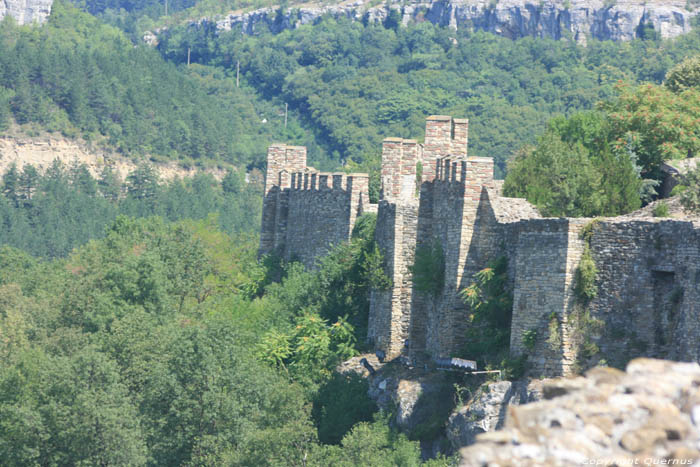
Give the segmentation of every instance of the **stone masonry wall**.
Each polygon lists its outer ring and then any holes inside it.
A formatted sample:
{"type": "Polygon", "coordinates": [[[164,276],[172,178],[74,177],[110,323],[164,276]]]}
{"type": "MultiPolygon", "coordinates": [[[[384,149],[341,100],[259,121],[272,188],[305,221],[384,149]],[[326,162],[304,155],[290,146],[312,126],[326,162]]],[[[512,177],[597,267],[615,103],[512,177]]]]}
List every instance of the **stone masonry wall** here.
{"type": "Polygon", "coordinates": [[[388,290],[372,290],[370,300],[369,340],[373,342],[376,348],[382,349],[390,358],[398,355],[403,351],[409,337],[413,318],[412,289],[412,274],[410,268],[414,260],[418,207],[417,203],[398,204],[382,201],[379,206],[379,213],[375,237],[379,248],[384,254],[387,275],[392,278],[392,287],[388,290]]]}
{"type": "Polygon", "coordinates": [[[427,305],[433,310],[428,314],[427,327],[427,352],[434,357],[454,355],[463,343],[463,337],[468,325],[466,306],[457,293],[472,283],[474,274],[487,265],[488,261],[499,256],[501,242],[495,217],[489,203],[487,189],[493,182],[493,161],[489,158],[470,158],[463,155],[444,157],[438,160],[437,176],[432,189],[433,219],[430,240],[423,243],[438,242],[445,254],[445,282],[443,291],[427,305]]]}
{"type": "Polygon", "coordinates": [[[274,145],[269,148],[262,219],[260,254],[275,253],[287,260],[297,259],[310,268],[314,268],[317,259],[329,252],[333,246],[350,239],[356,219],[365,210],[369,210],[369,179],[367,174],[322,173],[306,167],[306,148],[274,145]]]}
{"type": "Polygon", "coordinates": [[[564,219],[543,219],[520,222],[516,234],[517,247],[512,261],[515,269],[510,349],[512,354],[519,355],[525,353],[532,356],[530,363],[535,365],[534,372],[561,373],[561,351],[549,349],[545,342],[550,314],[560,315],[565,307],[566,264],[568,241],[568,221],[564,219]],[[527,332],[535,332],[538,337],[535,347],[528,349],[523,341],[527,332]]]}
{"type": "Polygon", "coordinates": [[[697,361],[700,357],[700,310],[698,299],[700,279],[700,230],[690,222],[676,221],[610,219],[597,222],[591,240],[591,250],[598,269],[598,296],[589,304],[591,315],[604,323],[603,331],[592,337],[611,364],[622,366],[632,357],[647,356],[677,360],[697,361]]]}
{"type": "Polygon", "coordinates": [[[382,200],[379,204],[375,237],[378,247],[384,256],[387,275],[392,279],[392,287],[388,290],[372,290],[370,298],[370,306],[368,340],[374,343],[375,347],[384,351],[391,358],[401,354],[409,340],[412,320],[415,316],[413,309],[413,290],[411,266],[413,265],[417,236],[419,209],[416,174],[417,163],[421,160],[423,149],[415,140],[405,140],[398,138],[388,138],[383,141],[382,156],[382,200]]]}
{"type": "Polygon", "coordinates": [[[599,363],[601,359],[614,366],[622,367],[632,358],[642,356],[691,361],[700,359],[700,308],[698,304],[700,281],[700,230],[690,222],[673,220],[612,218],[608,219],[543,219],[517,223],[518,244],[515,253],[514,303],[511,333],[511,352],[515,355],[527,354],[532,374],[551,376],[572,373],[599,363]],[[575,295],[576,273],[585,246],[580,234],[585,226],[592,228],[590,251],[597,268],[597,296],[588,303],[575,295]],[[522,343],[526,331],[534,331],[538,334],[534,347],[529,349],[522,343]],[[560,336],[554,344],[550,338],[552,313],[556,316],[560,336]],[[600,352],[582,351],[582,344],[596,345],[600,352]]]}

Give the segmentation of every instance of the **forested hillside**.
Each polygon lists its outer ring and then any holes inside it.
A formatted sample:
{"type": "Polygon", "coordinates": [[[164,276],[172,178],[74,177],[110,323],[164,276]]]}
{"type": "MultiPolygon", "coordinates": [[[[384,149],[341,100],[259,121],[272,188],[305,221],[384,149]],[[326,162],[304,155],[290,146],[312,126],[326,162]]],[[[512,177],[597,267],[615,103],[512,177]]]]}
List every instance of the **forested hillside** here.
{"type": "Polygon", "coordinates": [[[55,3],[48,25],[40,28],[16,27],[8,16],[0,26],[0,36],[3,46],[0,50],[0,128],[4,129],[14,120],[28,132],[57,131],[69,136],[78,136],[134,157],[148,155],[154,158],[178,159],[190,164],[221,161],[242,166],[258,163],[263,159],[268,141],[274,139],[305,140],[294,118],[286,130],[283,125],[263,125],[264,115],[278,112],[275,107],[260,101],[249,88],[237,88],[225,73],[200,68],[180,69],[166,62],[155,52],[145,47],[135,47],[123,33],[59,1],[55,3]]]}
{"type": "Polygon", "coordinates": [[[259,229],[260,222],[262,187],[260,176],[246,184],[242,173],[229,171],[220,183],[209,175],[199,174],[189,179],[161,183],[156,168],[144,163],[122,180],[108,165],[95,180],[85,166],[77,163],[67,166],[55,161],[43,174],[30,164],[19,171],[14,165],[0,178],[0,243],[12,246],[39,257],[65,257],[76,247],[104,235],[105,229],[120,214],[141,217],[159,216],[170,221],[185,219],[204,219],[211,215],[216,217],[215,225],[230,233],[253,234],[259,229]]]}
{"type": "Polygon", "coordinates": [[[305,26],[276,35],[242,36],[237,32],[220,33],[204,28],[190,27],[172,28],[162,35],[158,48],[165,57],[176,63],[186,62],[188,49],[192,61],[213,66],[223,70],[234,70],[238,62],[246,80],[266,99],[282,99],[290,104],[318,134],[319,141],[334,159],[368,160],[377,156],[382,136],[421,137],[425,115],[446,114],[465,116],[471,118],[470,151],[474,155],[495,157],[502,177],[506,159],[524,144],[534,142],[552,116],[592,108],[596,102],[614,97],[616,81],[660,83],[672,65],[699,49],[699,35],[695,32],[671,42],[635,41],[630,43],[592,42],[584,48],[570,42],[541,39],[508,40],[484,33],[457,32],[425,23],[403,27],[391,22],[381,25],[366,25],[344,21],[326,20],[315,26],[305,26]]]}
{"type": "MultiPolygon", "coordinates": [[[[316,273],[305,272],[296,264],[284,268],[256,263],[254,240],[226,236],[210,222],[167,224],[159,220],[134,221],[121,216],[110,225],[105,239],[81,247],[67,258],[43,263],[12,247],[0,247],[0,457],[5,465],[200,465],[415,466],[421,464],[419,445],[391,429],[366,394],[367,384],[362,378],[333,374],[334,365],[356,353],[362,329],[351,324],[366,321],[367,278],[362,259],[372,244],[373,218],[364,219],[352,244],[337,249],[316,273]]],[[[430,465],[450,465],[447,459],[437,459],[430,465]]]]}

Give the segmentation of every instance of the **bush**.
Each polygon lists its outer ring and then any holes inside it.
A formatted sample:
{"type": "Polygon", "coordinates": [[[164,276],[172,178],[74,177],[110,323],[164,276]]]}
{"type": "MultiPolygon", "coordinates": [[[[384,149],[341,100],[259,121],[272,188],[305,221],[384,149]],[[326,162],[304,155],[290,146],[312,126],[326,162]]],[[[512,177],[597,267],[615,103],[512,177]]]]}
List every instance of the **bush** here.
{"type": "Polygon", "coordinates": [[[654,217],[669,217],[669,207],[667,203],[663,201],[661,201],[654,206],[652,213],[654,217]]]}
{"type": "Polygon", "coordinates": [[[529,352],[533,350],[537,340],[537,332],[534,330],[529,330],[524,332],[522,338],[522,342],[525,347],[529,352]]]}
{"type": "Polygon", "coordinates": [[[558,350],[562,344],[559,319],[553,311],[550,315],[549,325],[548,326],[549,335],[547,341],[548,344],[552,350],[558,350]]]}
{"type": "Polygon", "coordinates": [[[696,213],[700,212],[700,167],[698,167],[694,170],[690,171],[684,175],[682,184],[678,186],[683,186],[682,191],[680,191],[680,200],[681,204],[686,211],[690,213],[696,213]]]}
{"type": "Polygon", "coordinates": [[[364,421],[371,421],[374,413],[378,410],[377,406],[368,396],[368,384],[366,380],[355,373],[343,374],[336,374],[320,388],[313,402],[312,416],[317,427],[319,440],[326,444],[338,444],[349,430],[357,423],[364,421]]]}
{"type": "Polygon", "coordinates": [[[576,280],[575,291],[579,299],[584,303],[586,303],[597,296],[597,287],[595,282],[597,277],[598,270],[590,252],[590,248],[586,245],[578,268],[576,272],[576,280]]]}

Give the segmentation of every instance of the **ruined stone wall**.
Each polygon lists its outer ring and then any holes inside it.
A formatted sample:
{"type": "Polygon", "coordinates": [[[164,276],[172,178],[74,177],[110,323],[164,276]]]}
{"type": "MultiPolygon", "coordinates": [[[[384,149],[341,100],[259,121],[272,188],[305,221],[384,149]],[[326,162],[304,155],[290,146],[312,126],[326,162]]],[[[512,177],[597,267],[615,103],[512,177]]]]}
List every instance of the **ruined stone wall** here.
{"type": "Polygon", "coordinates": [[[698,304],[700,276],[700,230],[690,222],[673,220],[612,218],[608,219],[546,219],[521,222],[511,227],[518,241],[515,251],[514,303],[511,333],[511,352],[515,355],[529,354],[530,371],[534,374],[550,376],[573,373],[598,363],[601,359],[614,366],[623,367],[631,358],[643,356],[693,361],[700,357],[700,308],[698,304]],[[584,228],[591,230],[590,253],[598,270],[596,282],[597,296],[588,302],[575,294],[576,274],[585,246],[581,233],[584,228]],[[534,347],[527,349],[522,340],[527,331],[535,331],[537,337],[534,347]],[[559,337],[552,339],[552,313],[557,319],[559,337]]]}
{"type": "Polygon", "coordinates": [[[700,236],[698,228],[690,222],[652,219],[642,220],[610,220],[596,222],[591,239],[591,252],[598,269],[597,296],[589,305],[590,314],[604,323],[603,330],[592,338],[610,364],[623,365],[632,357],[649,356],[679,360],[697,360],[700,356],[700,310],[698,299],[700,259],[700,236]]]}

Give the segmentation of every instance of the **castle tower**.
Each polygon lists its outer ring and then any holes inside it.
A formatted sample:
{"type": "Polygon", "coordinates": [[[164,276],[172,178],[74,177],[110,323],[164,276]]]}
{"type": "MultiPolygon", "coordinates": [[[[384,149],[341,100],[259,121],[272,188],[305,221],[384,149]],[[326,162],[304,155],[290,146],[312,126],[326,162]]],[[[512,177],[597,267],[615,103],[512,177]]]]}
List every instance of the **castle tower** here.
{"type": "Polygon", "coordinates": [[[392,287],[388,290],[372,290],[370,298],[370,310],[368,338],[378,348],[386,352],[390,359],[401,353],[410,333],[412,284],[410,267],[413,263],[417,233],[419,203],[417,177],[417,164],[420,159],[421,148],[417,141],[398,138],[386,138],[383,143],[382,154],[382,198],[379,204],[375,238],[380,249],[384,254],[386,271],[392,280],[392,287]]]}
{"type": "Polygon", "coordinates": [[[287,200],[284,194],[284,190],[290,187],[292,182],[291,175],[306,169],[306,148],[301,146],[288,146],[284,144],[273,144],[268,148],[262,218],[259,254],[261,255],[273,252],[280,244],[282,237],[279,225],[286,226],[286,208],[287,200]]]}
{"type": "Polygon", "coordinates": [[[453,119],[449,116],[434,115],[427,118],[426,122],[425,139],[422,157],[423,173],[422,182],[432,182],[436,176],[438,160],[443,157],[450,156],[457,158],[467,158],[468,132],[468,119],[453,119]]]}
{"type": "Polygon", "coordinates": [[[306,165],[307,154],[305,147],[276,144],[269,147],[265,183],[259,255],[275,253],[285,260],[298,260],[311,269],[317,265],[317,259],[328,253],[333,246],[350,240],[357,217],[366,211],[374,211],[375,206],[369,204],[369,176],[365,173],[322,173],[306,165]]]}
{"type": "Polygon", "coordinates": [[[384,139],[382,159],[382,192],[377,221],[376,240],[385,257],[387,272],[392,280],[392,289],[385,291],[372,291],[368,339],[391,358],[404,353],[412,356],[429,355],[433,357],[453,356],[463,341],[468,321],[466,307],[457,293],[470,283],[474,274],[485,266],[485,262],[497,255],[501,244],[486,189],[494,186],[493,179],[494,164],[492,158],[468,157],[468,120],[442,116],[427,117],[424,144],[420,145],[414,141],[391,138],[384,139]],[[416,291],[412,272],[417,250],[439,245],[444,254],[444,285],[441,290],[430,293],[416,291]],[[416,184],[416,165],[422,163],[421,183],[416,184]]]}

